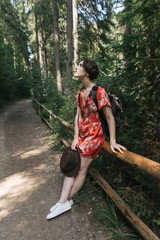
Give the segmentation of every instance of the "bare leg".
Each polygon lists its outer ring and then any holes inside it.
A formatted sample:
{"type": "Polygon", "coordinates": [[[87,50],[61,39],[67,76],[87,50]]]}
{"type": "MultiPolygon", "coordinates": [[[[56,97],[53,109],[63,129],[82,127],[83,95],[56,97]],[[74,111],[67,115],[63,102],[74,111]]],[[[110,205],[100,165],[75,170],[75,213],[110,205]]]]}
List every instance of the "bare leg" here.
{"type": "Polygon", "coordinates": [[[59,202],[61,203],[65,203],[69,198],[71,190],[75,180],[75,177],[65,177],[64,179],[63,186],[60,199],[59,202]]]}
{"type": "Polygon", "coordinates": [[[73,196],[74,195],[80,190],[83,185],[84,184],[87,173],[88,168],[90,165],[93,159],[91,158],[85,158],[81,157],[81,163],[80,170],[76,178],[72,177],[65,177],[64,180],[63,186],[60,199],[59,201],[60,203],[64,203],[68,200],[72,198],[73,196]]]}
{"type": "Polygon", "coordinates": [[[84,184],[88,169],[93,159],[91,158],[85,158],[81,157],[81,165],[80,170],[76,178],[75,179],[72,187],[71,190],[69,197],[70,200],[79,190],[80,190],[83,185],[84,184]]]}
{"type": "Polygon", "coordinates": [[[62,204],[57,204],[57,203],[50,209],[51,213],[48,214],[46,218],[49,219],[50,219],[57,216],[62,213],[71,209],[71,205],[66,202],[71,199],[75,193],[77,193],[80,189],[84,183],[87,173],[88,168],[90,165],[93,159],[91,158],[81,158],[81,163],[80,170],[76,178],[74,177],[65,177],[64,179],[63,186],[60,199],[58,202],[62,204]]]}

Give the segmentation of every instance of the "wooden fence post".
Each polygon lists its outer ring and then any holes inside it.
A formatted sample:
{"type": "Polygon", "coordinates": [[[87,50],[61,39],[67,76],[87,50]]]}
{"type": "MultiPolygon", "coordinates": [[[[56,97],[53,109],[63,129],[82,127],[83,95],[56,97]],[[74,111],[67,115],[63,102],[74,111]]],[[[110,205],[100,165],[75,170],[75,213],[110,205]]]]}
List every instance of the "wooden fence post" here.
{"type": "Polygon", "coordinates": [[[53,111],[49,110],[49,117],[50,125],[52,128],[52,112],[53,111]]]}

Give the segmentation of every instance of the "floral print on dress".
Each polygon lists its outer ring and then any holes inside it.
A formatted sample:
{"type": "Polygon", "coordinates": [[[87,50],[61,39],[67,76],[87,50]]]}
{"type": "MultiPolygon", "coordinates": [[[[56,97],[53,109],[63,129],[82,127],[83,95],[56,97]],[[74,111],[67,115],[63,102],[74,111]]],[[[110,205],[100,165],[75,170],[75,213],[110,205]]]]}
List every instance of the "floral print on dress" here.
{"type": "MultiPolygon", "coordinates": [[[[79,123],[79,147],[81,156],[85,158],[92,158],[96,157],[99,153],[101,149],[102,145],[105,140],[105,139],[101,125],[100,119],[99,118],[99,114],[96,106],[92,99],[91,94],[89,94],[86,101],[84,105],[82,105],[83,103],[82,96],[82,92],[79,91],[78,94],[80,93],[80,108],[82,112],[82,118],[79,123]]],[[[98,108],[101,110],[103,106],[107,105],[105,106],[111,107],[110,103],[109,98],[104,88],[100,86],[97,91],[97,96],[98,108]]],[[[77,102],[79,105],[78,96],[77,98],[77,102]]]]}

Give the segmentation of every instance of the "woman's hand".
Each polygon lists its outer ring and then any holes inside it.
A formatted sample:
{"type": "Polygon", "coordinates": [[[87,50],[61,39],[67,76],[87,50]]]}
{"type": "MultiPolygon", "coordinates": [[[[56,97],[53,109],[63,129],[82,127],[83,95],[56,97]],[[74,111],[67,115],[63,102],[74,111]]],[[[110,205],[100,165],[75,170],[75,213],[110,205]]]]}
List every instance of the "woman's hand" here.
{"type": "Polygon", "coordinates": [[[115,153],[117,153],[117,151],[115,150],[118,150],[121,154],[123,149],[124,152],[125,151],[127,150],[125,147],[119,144],[118,145],[115,141],[115,143],[110,143],[111,150],[115,153]]]}
{"type": "Polygon", "coordinates": [[[78,138],[74,138],[74,139],[71,145],[71,149],[75,151],[77,151],[78,146],[79,142],[78,138]]]}

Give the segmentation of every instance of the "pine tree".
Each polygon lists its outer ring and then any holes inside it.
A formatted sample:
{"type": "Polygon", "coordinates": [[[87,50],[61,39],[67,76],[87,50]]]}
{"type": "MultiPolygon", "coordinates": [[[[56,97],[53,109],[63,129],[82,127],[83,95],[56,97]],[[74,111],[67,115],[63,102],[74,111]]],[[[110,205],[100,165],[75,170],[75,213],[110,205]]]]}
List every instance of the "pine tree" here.
{"type": "Polygon", "coordinates": [[[72,36],[73,30],[73,24],[72,7],[72,0],[67,0],[67,31],[66,48],[66,82],[67,86],[66,87],[66,91],[65,91],[67,96],[71,96],[71,92],[72,92],[71,88],[72,80],[72,70],[73,52],[73,34],[72,36]]]}
{"type": "Polygon", "coordinates": [[[54,41],[55,53],[56,69],[56,79],[58,92],[62,93],[62,81],[61,77],[60,60],[60,42],[59,29],[59,25],[58,20],[59,22],[58,12],[58,8],[56,0],[52,0],[53,17],[54,29],[54,41]]]}

